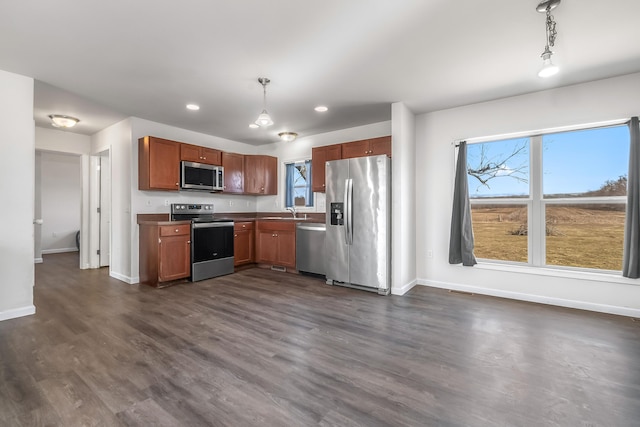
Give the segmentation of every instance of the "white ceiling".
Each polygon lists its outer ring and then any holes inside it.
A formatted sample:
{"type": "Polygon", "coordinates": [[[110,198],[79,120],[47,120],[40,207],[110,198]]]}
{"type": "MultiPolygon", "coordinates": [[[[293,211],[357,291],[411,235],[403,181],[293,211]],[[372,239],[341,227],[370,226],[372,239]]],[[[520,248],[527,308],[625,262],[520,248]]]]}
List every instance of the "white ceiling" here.
{"type": "Polygon", "coordinates": [[[91,134],[130,115],[233,140],[255,144],[274,142],[279,131],[292,130],[303,136],[391,119],[391,103],[402,101],[417,114],[640,71],[640,0],[564,0],[554,12],[558,34],[553,61],[561,66],[561,74],[544,81],[536,76],[545,42],[544,15],[536,12],[537,0],[327,0],[319,1],[283,0],[185,0],[178,2],[150,0],[75,1],[71,0],[35,1],[3,1],[0,17],[0,69],[36,78],[34,116],[38,126],[49,126],[48,114],[68,114],[82,119],[73,132],[91,134]],[[256,78],[263,76],[272,79],[267,91],[267,107],[276,124],[265,130],[247,128],[262,110],[262,89],[256,78]],[[186,111],[185,104],[192,102],[202,106],[199,112],[186,111]],[[320,103],[331,109],[322,115],[312,109],[320,103]]]}

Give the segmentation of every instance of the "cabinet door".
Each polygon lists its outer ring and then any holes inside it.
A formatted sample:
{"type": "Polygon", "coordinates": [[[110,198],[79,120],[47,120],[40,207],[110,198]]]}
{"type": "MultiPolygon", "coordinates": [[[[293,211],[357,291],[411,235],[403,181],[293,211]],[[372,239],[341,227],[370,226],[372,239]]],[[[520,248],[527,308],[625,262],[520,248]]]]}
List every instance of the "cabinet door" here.
{"type": "Polygon", "coordinates": [[[256,235],[256,262],[268,264],[277,264],[277,254],[278,248],[276,231],[264,230],[257,230],[256,235]]]}
{"type": "Polygon", "coordinates": [[[179,187],[180,159],[180,143],[175,141],[167,140],[148,136],[139,139],[139,157],[138,184],[140,190],[170,190],[177,191],[179,187]]]}
{"type": "Polygon", "coordinates": [[[361,157],[370,155],[369,150],[369,140],[361,140],[359,141],[355,141],[342,144],[342,159],[361,157]]]}
{"type": "Polygon", "coordinates": [[[296,264],[295,252],[295,232],[291,231],[276,231],[277,236],[278,246],[276,264],[281,265],[286,267],[295,268],[296,264]]]}
{"type": "Polygon", "coordinates": [[[261,194],[261,188],[263,187],[262,178],[264,174],[264,168],[261,156],[255,155],[244,155],[244,168],[245,172],[244,181],[244,192],[248,194],[261,194]]]}
{"type": "Polygon", "coordinates": [[[204,147],[200,147],[200,162],[202,163],[220,166],[223,163],[221,158],[222,152],[219,150],[204,147]]]}
{"type": "Polygon", "coordinates": [[[269,195],[277,195],[277,158],[272,156],[258,155],[245,155],[245,185],[244,189],[246,194],[269,195]]]}
{"type": "Polygon", "coordinates": [[[253,227],[251,222],[240,222],[234,224],[234,265],[236,266],[254,262],[254,236],[253,227]]]}
{"type": "Polygon", "coordinates": [[[194,145],[182,143],[180,147],[180,160],[185,161],[200,162],[200,147],[194,145]]]}
{"type": "Polygon", "coordinates": [[[263,162],[264,184],[264,190],[262,194],[269,195],[277,195],[277,170],[278,166],[276,157],[268,156],[263,156],[264,158],[263,162]]]}
{"type": "Polygon", "coordinates": [[[222,165],[224,168],[224,192],[229,193],[244,193],[244,155],[233,153],[222,152],[222,165]]]}
{"type": "Polygon", "coordinates": [[[190,243],[189,236],[182,235],[174,236],[161,237],[159,245],[159,281],[164,282],[189,277],[190,275],[190,243]]]}
{"type": "Polygon", "coordinates": [[[222,152],[220,150],[182,143],[180,149],[180,159],[184,161],[188,161],[206,164],[217,165],[222,165],[221,156],[222,152]]]}
{"type": "Polygon", "coordinates": [[[384,154],[391,157],[392,146],[391,141],[391,136],[383,136],[385,137],[374,138],[369,140],[370,150],[369,155],[380,155],[384,154]]]}
{"type": "Polygon", "coordinates": [[[325,162],[333,160],[338,160],[342,158],[342,148],[340,144],[312,148],[312,190],[315,192],[325,192],[326,183],[325,170],[325,162]]]}

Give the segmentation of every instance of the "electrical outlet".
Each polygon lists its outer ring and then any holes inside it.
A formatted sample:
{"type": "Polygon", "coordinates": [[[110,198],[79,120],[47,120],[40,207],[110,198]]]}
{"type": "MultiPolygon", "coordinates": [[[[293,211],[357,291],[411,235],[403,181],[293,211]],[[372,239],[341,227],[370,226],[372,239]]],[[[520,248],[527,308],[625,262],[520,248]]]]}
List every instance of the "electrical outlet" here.
{"type": "Polygon", "coordinates": [[[229,202],[229,206],[232,207],[233,207],[233,202],[231,199],[229,202]]]}
{"type": "Polygon", "coordinates": [[[170,201],[168,200],[164,200],[164,204],[165,206],[169,206],[170,205],[170,201]]]}
{"type": "Polygon", "coordinates": [[[152,203],[151,200],[147,200],[146,203],[147,206],[151,206],[152,203]]]}
{"type": "Polygon", "coordinates": [[[433,252],[432,250],[428,250],[427,253],[427,258],[433,258],[433,252]]]}

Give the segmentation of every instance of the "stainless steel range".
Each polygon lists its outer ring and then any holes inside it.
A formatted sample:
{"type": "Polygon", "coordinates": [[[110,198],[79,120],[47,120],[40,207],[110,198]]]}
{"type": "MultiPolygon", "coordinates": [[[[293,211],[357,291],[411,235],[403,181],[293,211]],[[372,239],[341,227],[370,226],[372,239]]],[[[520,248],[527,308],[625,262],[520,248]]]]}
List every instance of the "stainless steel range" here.
{"type": "Polygon", "coordinates": [[[191,232],[191,281],[197,281],[233,273],[234,269],[234,224],[232,220],[218,219],[214,217],[214,204],[171,204],[171,221],[188,220],[192,221],[191,232]]]}

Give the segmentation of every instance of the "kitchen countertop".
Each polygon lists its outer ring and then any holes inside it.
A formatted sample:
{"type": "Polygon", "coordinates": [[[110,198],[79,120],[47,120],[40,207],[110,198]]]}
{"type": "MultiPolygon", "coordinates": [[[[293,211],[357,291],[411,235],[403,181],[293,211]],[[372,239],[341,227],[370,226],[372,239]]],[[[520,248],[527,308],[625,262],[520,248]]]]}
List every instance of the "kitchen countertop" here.
{"type": "MultiPolygon", "coordinates": [[[[260,213],[256,214],[248,213],[221,213],[213,217],[220,220],[232,220],[236,222],[261,221],[273,221],[296,222],[325,222],[325,213],[307,213],[307,217],[304,219],[304,213],[300,214],[303,218],[293,218],[290,214],[274,213],[260,213]]],[[[137,214],[137,224],[173,225],[188,224],[191,221],[170,221],[170,214],[157,213],[153,214],[137,214]]]]}

